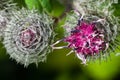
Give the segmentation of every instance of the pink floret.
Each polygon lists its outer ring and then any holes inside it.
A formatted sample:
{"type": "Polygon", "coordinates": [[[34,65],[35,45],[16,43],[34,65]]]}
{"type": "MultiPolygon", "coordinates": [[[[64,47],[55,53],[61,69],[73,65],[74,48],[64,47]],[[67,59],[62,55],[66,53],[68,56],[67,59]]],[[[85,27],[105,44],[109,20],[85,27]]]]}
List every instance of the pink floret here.
{"type": "Polygon", "coordinates": [[[72,48],[73,49],[79,54],[89,55],[98,54],[100,51],[105,49],[106,44],[104,40],[104,34],[100,31],[96,29],[96,24],[91,23],[81,22],[81,24],[75,27],[74,31],[72,32],[71,32],[70,36],[66,37],[64,41],[69,43],[68,47],[72,48]],[[78,32],[73,32],[76,31],[78,32]]]}

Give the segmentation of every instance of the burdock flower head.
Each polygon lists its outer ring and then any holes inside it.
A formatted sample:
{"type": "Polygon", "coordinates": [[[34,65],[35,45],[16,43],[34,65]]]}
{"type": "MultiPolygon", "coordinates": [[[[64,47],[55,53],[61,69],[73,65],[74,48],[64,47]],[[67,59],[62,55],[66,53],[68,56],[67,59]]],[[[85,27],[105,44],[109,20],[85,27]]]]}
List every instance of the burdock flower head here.
{"type": "Polygon", "coordinates": [[[93,0],[83,1],[80,6],[82,8],[78,9],[78,11],[76,6],[76,10],[67,15],[66,21],[64,26],[65,32],[65,38],[59,41],[58,41],[52,45],[53,49],[69,48],[73,49],[66,55],[68,55],[73,52],[75,52],[76,56],[81,60],[83,64],[86,64],[86,62],[92,59],[96,59],[99,58],[101,59],[106,56],[110,54],[110,52],[114,50],[114,47],[112,46],[118,47],[117,45],[120,40],[117,38],[119,30],[118,32],[118,28],[119,24],[118,22],[118,18],[114,16],[111,10],[109,11],[110,6],[112,6],[112,3],[111,3],[107,0],[106,1],[108,1],[107,3],[109,3],[108,5],[106,4],[105,0],[103,0],[101,3],[102,5],[96,6],[95,6],[99,0],[97,0],[94,2],[93,0]],[[53,46],[55,45],[61,41],[63,41],[68,43],[68,46],[58,47],[53,46]],[[100,8],[103,4],[104,7],[100,8]],[[91,3],[88,3],[89,2],[91,3]]]}
{"type": "Polygon", "coordinates": [[[69,35],[65,37],[64,41],[68,43],[68,48],[72,48],[73,49],[72,52],[76,52],[77,57],[82,60],[85,65],[86,61],[86,58],[89,56],[99,55],[100,52],[107,50],[107,49],[109,45],[108,40],[106,38],[105,31],[106,30],[102,29],[102,24],[100,23],[103,23],[104,25],[105,20],[103,19],[99,19],[95,21],[94,20],[96,19],[93,19],[93,21],[90,21],[83,19],[79,20],[78,19],[78,24],[72,29],[69,35]]]}
{"type": "Polygon", "coordinates": [[[9,54],[11,58],[15,59],[18,63],[25,64],[23,65],[27,66],[31,63],[35,63],[42,62],[46,60],[46,57],[50,50],[49,44],[51,44],[53,38],[53,34],[52,27],[53,22],[51,18],[52,17],[50,17],[44,13],[39,14],[38,12],[34,10],[29,10],[23,9],[19,11],[13,11],[13,16],[11,18],[10,22],[9,22],[5,31],[4,42],[5,48],[7,49],[7,53],[9,54]]]}

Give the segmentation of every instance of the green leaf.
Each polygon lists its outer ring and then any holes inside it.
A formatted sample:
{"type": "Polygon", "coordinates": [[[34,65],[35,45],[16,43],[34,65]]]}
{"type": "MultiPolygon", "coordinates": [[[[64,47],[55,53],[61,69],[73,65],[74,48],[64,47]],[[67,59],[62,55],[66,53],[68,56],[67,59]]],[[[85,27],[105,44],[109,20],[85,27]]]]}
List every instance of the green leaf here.
{"type": "Polygon", "coordinates": [[[49,13],[52,11],[52,6],[51,8],[50,0],[39,0],[41,4],[41,5],[46,12],[49,13]]]}
{"type": "Polygon", "coordinates": [[[55,17],[58,17],[62,15],[65,9],[65,5],[64,7],[58,0],[51,0],[51,4],[53,8],[52,9],[51,15],[55,17]]]}
{"type": "Polygon", "coordinates": [[[40,0],[25,0],[25,2],[28,8],[31,9],[36,9],[40,11],[42,11],[42,7],[39,1],[40,0]]]}

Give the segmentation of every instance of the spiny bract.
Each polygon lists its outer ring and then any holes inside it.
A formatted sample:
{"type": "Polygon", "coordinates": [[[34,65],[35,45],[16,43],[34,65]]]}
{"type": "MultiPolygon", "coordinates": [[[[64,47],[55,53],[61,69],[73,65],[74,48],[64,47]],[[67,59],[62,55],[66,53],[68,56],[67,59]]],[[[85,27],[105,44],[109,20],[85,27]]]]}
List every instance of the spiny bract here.
{"type": "Polygon", "coordinates": [[[16,3],[13,3],[13,0],[0,0],[0,10],[7,9],[13,9],[13,6],[15,8],[16,7],[16,3]]]}
{"type": "Polygon", "coordinates": [[[4,31],[6,27],[6,25],[8,21],[8,17],[5,11],[3,10],[1,10],[0,13],[0,41],[4,35],[4,31]]]}
{"type": "Polygon", "coordinates": [[[6,27],[6,26],[9,21],[11,17],[11,15],[10,15],[12,10],[14,10],[18,9],[15,2],[14,4],[13,1],[14,0],[0,0],[0,41],[2,39],[4,35],[4,31],[6,27]]]}

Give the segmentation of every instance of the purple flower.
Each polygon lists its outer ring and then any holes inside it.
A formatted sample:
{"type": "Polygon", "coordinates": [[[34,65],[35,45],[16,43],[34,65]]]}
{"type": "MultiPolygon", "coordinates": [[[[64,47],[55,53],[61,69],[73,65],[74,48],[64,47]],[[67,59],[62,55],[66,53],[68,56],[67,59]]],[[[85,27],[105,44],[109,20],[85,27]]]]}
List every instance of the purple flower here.
{"type": "Polygon", "coordinates": [[[104,35],[104,31],[96,29],[98,28],[95,27],[97,27],[95,23],[88,23],[84,21],[82,21],[81,24],[77,25],[74,29],[74,30],[70,32],[72,33],[63,40],[68,43],[69,43],[68,47],[73,49],[76,53],[78,57],[79,58],[84,62],[82,63],[86,63],[85,56],[90,56],[95,55],[101,53],[99,52],[105,50],[108,44],[108,42],[107,44],[104,38],[105,37],[104,35]]]}
{"type": "Polygon", "coordinates": [[[97,29],[95,26],[95,24],[91,23],[82,22],[80,25],[76,26],[74,31],[78,31],[76,32],[71,32],[71,35],[67,37],[66,37],[64,41],[69,43],[68,47],[72,48],[73,49],[79,54],[87,55],[91,55],[98,54],[101,50],[105,50],[106,44],[105,40],[104,39],[104,35],[102,31],[98,30],[97,29]]]}

